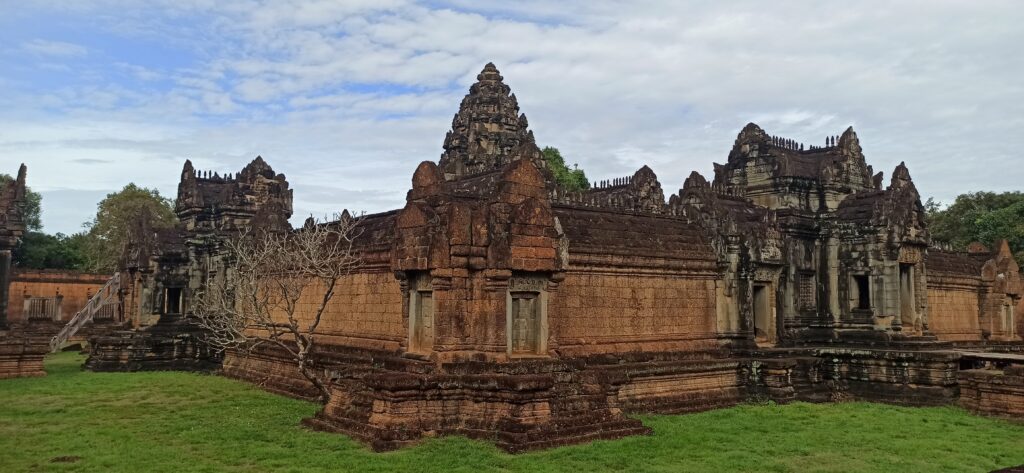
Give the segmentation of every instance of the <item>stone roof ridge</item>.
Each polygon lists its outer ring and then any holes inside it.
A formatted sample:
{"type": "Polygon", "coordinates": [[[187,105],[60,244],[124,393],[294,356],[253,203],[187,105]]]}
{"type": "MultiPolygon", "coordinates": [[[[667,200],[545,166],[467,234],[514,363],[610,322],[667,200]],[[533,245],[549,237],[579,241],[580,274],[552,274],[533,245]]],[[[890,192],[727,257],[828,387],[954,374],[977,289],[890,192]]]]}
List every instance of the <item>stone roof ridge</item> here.
{"type": "Polygon", "coordinates": [[[701,174],[695,170],[684,180],[683,189],[710,188],[710,184],[708,180],[701,174]]]}
{"type": "Polygon", "coordinates": [[[181,179],[182,183],[188,182],[188,185],[193,187],[198,183],[209,183],[220,184],[233,181],[237,181],[240,177],[240,173],[224,172],[222,175],[219,171],[211,170],[197,170],[194,166],[190,159],[186,159],[182,170],[181,179]]]}
{"type": "Polygon", "coordinates": [[[750,122],[737,135],[735,146],[754,143],[765,144],[778,149],[801,152],[819,152],[834,149],[847,149],[860,151],[859,140],[851,125],[840,135],[829,135],[825,137],[823,145],[805,144],[799,140],[779,135],[768,134],[760,125],[750,122]]]}
{"type": "Polygon", "coordinates": [[[559,186],[554,186],[550,195],[552,201],[561,204],[581,207],[605,209],[618,211],[657,214],[665,213],[666,207],[664,193],[655,173],[649,166],[644,165],[631,175],[610,179],[595,181],[590,189],[579,191],[573,191],[564,189],[559,186]]]}
{"type": "MultiPolygon", "coordinates": [[[[276,177],[273,168],[259,155],[245,166],[239,174],[239,178],[242,179],[249,180],[256,175],[260,175],[272,179],[276,177]]],[[[283,175],[277,175],[282,177],[283,180],[283,175]]]]}

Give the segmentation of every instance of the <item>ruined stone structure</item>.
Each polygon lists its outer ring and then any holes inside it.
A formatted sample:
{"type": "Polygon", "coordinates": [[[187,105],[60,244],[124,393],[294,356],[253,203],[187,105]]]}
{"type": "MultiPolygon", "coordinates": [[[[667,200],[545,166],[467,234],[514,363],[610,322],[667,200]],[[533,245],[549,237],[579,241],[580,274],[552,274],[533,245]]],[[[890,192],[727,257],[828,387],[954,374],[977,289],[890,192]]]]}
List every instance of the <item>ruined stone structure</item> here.
{"type": "Polygon", "coordinates": [[[4,328],[8,325],[7,316],[12,260],[12,252],[26,229],[22,213],[23,206],[26,198],[26,181],[27,167],[22,164],[13,183],[4,187],[0,193],[0,328],[4,328]]]}
{"type": "Polygon", "coordinates": [[[185,316],[193,293],[209,279],[223,275],[224,239],[237,237],[238,233],[252,227],[288,230],[292,206],[292,193],[284,176],[277,173],[258,156],[239,173],[221,175],[215,172],[195,170],[190,161],[186,161],[179,186],[175,209],[179,220],[178,225],[170,229],[152,230],[147,214],[140,216],[123,256],[121,273],[125,316],[137,330],[114,333],[92,339],[93,348],[86,366],[95,370],[171,369],[208,370],[219,366],[220,356],[202,341],[203,331],[185,316]]]}
{"type": "Polygon", "coordinates": [[[48,350],[48,334],[53,330],[55,322],[30,324],[9,320],[10,287],[12,274],[12,251],[26,230],[22,208],[26,198],[26,181],[27,167],[22,164],[13,183],[4,187],[0,193],[0,379],[27,376],[44,376],[43,359],[48,350]]]}
{"type": "MultiPolygon", "coordinates": [[[[343,432],[381,449],[395,448],[431,434],[459,434],[488,439],[511,452],[647,432],[628,412],[688,412],[735,404],[751,398],[826,401],[839,397],[918,405],[956,403],[963,385],[979,411],[1020,400],[1021,340],[1013,311],[1022,294],[1018,268],[1004,244],[963,254],[931,249],[921,201],[906,166],[901,163],[887,181],[868,165],[852,128],[813,147],[769,134],[753,123],[744,127],[711,181],[694,172],[669,199],[650,167],[577,193],[560,188],[547,170],[516,99],[493,64],[486,65],[455,116],[440,161],[419,163],[403,208],[363,217],[358,241],[361,269],[342,281],[320,327],[321,362],[331,374],[332,399],[308,424],[322,429],[343,432]]],[[[131,299],[139,322],[154,314],[161,322],[187,310],[189,293],[218,271],[218,242],[243,226],[286,225],[292,197],[286,181],[258,159],[234,179],[200,175],[186,162],[178,195],[179,229],[139,243],[131,299]]],[[[307,398],[313,390],[281,353],[269,348],[246,354],[227,353],[223,372],[279,392],[307,398]]],[[[89,363],[114,369],[125,359],[125,345],[112,340],[99,344],[89,363]]]]}

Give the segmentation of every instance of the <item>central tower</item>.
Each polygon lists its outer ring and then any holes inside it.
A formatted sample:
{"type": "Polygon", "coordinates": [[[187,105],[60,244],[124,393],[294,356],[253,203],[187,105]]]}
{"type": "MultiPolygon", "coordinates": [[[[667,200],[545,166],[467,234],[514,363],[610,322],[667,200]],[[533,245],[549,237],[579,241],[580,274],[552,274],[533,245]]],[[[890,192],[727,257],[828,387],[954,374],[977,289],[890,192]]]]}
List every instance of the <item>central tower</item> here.
{"type": "Polygon", "coordinates": [[[488,63],[477,77],[477,82],[472,85],[469,92],[461,102],[459,110],[453,118],[452,129],[446,136],[443,147],[444,151],[438,164],[446,181],[465,176],[498,169],[507,164],[520,154],[515,151],[523,144],[534,144],[533,134],[529,131],[526,116],[519,113],[519,106],[515,95],[510,93],[510,87],[503,82],[503,78],[493,63],[488,63]]]}

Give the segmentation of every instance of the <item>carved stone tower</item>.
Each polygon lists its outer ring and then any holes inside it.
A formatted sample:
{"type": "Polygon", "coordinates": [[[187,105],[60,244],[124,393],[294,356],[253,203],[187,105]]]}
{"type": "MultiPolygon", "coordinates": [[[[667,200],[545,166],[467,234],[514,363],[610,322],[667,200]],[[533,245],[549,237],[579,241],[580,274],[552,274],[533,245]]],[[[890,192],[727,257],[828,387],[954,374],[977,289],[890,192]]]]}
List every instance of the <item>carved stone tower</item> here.
{"type": "Polygon", "coordinates": [[[26,193],[26,166],[21,164],[16,180],[3,187],[0,191],[0,328],[6,327],[7,317],[8,287],[9,287],[12,258],[12,251],[25,231],[25,224],[22,210],[26,193]]]}
{"type": "Polygon", "coordinates": [[[517,149],[526,144],[532,149],[531,157],[539,159],[539,152],[534,144],[533,134],[529,131],[526,116],[520,113],[517,100],[493,63],[488,63],[477,77],[478,81],[470,87],[470,92],[464,98],[444,142],[444,152],[440,159],[439,166],[446,180],[450,180],[473,174],[499,169],[522,154],[517,149]]]}

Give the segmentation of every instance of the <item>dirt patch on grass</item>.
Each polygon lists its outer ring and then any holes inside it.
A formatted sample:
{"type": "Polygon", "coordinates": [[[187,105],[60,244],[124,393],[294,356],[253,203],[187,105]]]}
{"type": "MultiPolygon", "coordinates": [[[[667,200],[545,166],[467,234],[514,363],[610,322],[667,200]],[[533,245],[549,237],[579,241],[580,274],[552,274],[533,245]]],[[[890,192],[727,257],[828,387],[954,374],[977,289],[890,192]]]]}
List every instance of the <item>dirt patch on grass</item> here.
{"type": "Polygon", "coordinates": [[[51,459],[50,460],[51,463],[73,463],[78,462],[82,458],[79,456],[59,456],[51,459]]]}

